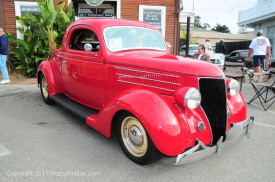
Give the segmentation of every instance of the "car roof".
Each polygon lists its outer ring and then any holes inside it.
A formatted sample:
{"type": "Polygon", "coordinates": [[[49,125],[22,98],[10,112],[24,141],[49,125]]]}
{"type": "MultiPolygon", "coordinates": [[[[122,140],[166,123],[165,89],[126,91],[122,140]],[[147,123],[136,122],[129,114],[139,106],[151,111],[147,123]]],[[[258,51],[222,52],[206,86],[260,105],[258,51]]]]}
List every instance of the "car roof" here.
{"type": "Polygon", "coordinates": [[[98,29],[100,29],[102,30],[108,27],[117,26],[128,26],[143,27],[153,29],[159,31],[159,29],[153,25],[143,22],[132,20],[120,19],[102,18],[85,18],[87,19],[83,19],[77,20],[70,25],[71,27],[77,25],[92,25],[98,29]]]}
{"type": "MultiPolygon", "coordinates": [[[[200,45],[189,45],[189,47],[198,47],[200,45]]],[[[182,48],[187,47],[185,46],[187,45],[183,45],[183,46],[180,47],[182,48]]]]}
{"type": "Polygon", "coordinates": [[[245,52],[250,50],[248,49],[244,49],[242,50],[235,50],[231,52],[245,52]]]}

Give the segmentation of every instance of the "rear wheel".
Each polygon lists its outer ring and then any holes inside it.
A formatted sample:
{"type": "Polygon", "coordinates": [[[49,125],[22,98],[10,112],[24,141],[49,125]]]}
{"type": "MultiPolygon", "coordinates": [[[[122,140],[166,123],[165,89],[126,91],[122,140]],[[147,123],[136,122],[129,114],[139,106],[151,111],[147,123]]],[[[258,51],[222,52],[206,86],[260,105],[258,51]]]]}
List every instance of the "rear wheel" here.
{"type": "Polygon", "coordinates": [[[144,165],[149,164],[158,160],[162,157],[162,155],[157,149],[153,143],[150,137],[143,126],[137,118],[130,113],[129,112],[125,112],[119,117],[119,121],[117,127],[118,138],[120,145],[127,157],[137,164],[144,165]]]}
{"type": "Polygon", "coordinates": [[[46,78],[42,72],[39,78],[40,88],[40,89],[42,97],[45,103],[49,104],[50,105],[54,104],[54,102],[49,96],[48,83],[46,78]]]}

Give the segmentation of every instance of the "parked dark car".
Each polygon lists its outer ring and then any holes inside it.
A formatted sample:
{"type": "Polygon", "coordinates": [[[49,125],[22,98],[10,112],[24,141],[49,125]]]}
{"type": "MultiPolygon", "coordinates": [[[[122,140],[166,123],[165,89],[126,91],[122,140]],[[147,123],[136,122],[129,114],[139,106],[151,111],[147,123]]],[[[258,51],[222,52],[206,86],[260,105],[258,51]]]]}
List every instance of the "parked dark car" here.
{"type": "MultiPolygon", "coordinates": [[[[249,62],[245,59],[247,58],[249,49],[245,49],[243,50],[236,50],[232,52],[228,55],[225,56],[225,61],[232,62],[245,62],[245,66],[249,68],[252,68],[253,66],[253,52],[250,56],[250,60],[249,62]]],[[[270,63],[275,61],[272,57],[269,63],[265,61],[263,63],[261,67],[265,70],[267,70],[270,64],[270,63]]]]}
{"type": "Polygon", "coordinates": [[[252,68],[253,66],[253,52],[250,56],[250,61],[248,61],[246,60],[248,56],[248,53],[249,49],[245,49],[243,50],[236,50],[232,52],[228,55],[225,55],[225,62],[244,62],[244,66],[248,68],[252,68]]]}
{"type": "MultiPolygon", "coordinates": [[[[232,52],[228,55],[225,55],[225,61],[234,62],[244,62],[248,56],[248,51],[250,50],[246,49],[244,50],[236,50],[232,52]]],[[[253,61],[253,56],[251,53],[250,60],[252,63],[253,61]]]]}

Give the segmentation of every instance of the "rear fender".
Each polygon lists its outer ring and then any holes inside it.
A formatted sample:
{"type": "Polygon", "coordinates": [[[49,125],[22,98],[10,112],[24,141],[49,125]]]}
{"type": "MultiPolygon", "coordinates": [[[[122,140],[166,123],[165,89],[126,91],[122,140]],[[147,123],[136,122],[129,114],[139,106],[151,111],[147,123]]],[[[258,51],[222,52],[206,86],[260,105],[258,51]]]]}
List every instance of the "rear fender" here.
{"type": "Polygon", "coordinates": [[[37,75],[38,86],[39,84],[40,86],[40,81],[39,79],[41,74],[43,73],[47,80],[49,92],[49,95],[50,97],[55,94],[60,93],[60,91],[59,87],[57,83],[58,83],[53,67],[52,62],[48,60],[45,60],[41,62],[38,68],[37,75]]]}
{"type": "Polygon", "coordinates": [[[139,90],[135,89],[133,90],[127,90],[121,93],[111,100],[98,115],[89,117],[87,119],[87,124],[103,134],[108,137],[112,136],[111,135],[111,128],[114,116],[120,111],[125,110],[130,112],[138,118],[143,125],[150,136],[155,145],[159,151],[166,155],[173,156],[178,154],[184,151],[187,147],[191,147],[194,143],[192,139],[189,127],[187,123],[173,104],[169,101],[160,95],[146,90],[139,90]]]}

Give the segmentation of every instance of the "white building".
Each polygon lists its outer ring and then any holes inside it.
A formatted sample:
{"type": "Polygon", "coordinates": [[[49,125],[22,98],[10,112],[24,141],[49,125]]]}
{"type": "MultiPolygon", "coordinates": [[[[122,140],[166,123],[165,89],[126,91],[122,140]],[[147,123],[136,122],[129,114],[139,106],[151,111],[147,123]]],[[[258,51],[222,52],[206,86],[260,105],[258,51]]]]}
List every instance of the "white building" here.
{"type": "Polygon", "coordinates": [[[248,28],[254,28],[254,36],[256,36],[256,31],[262,29],[264,32],[264,36],[270,39],[271,45],[273,48],[272,53],[273,59],[275,56],[275,48],[274,50],[275,42],[275,0],[258,0],[256,5],[253,7],[249,9],[242,11],[239,12],[239,16],[238,23],[239,26],[244,26],[248,28]]]}

